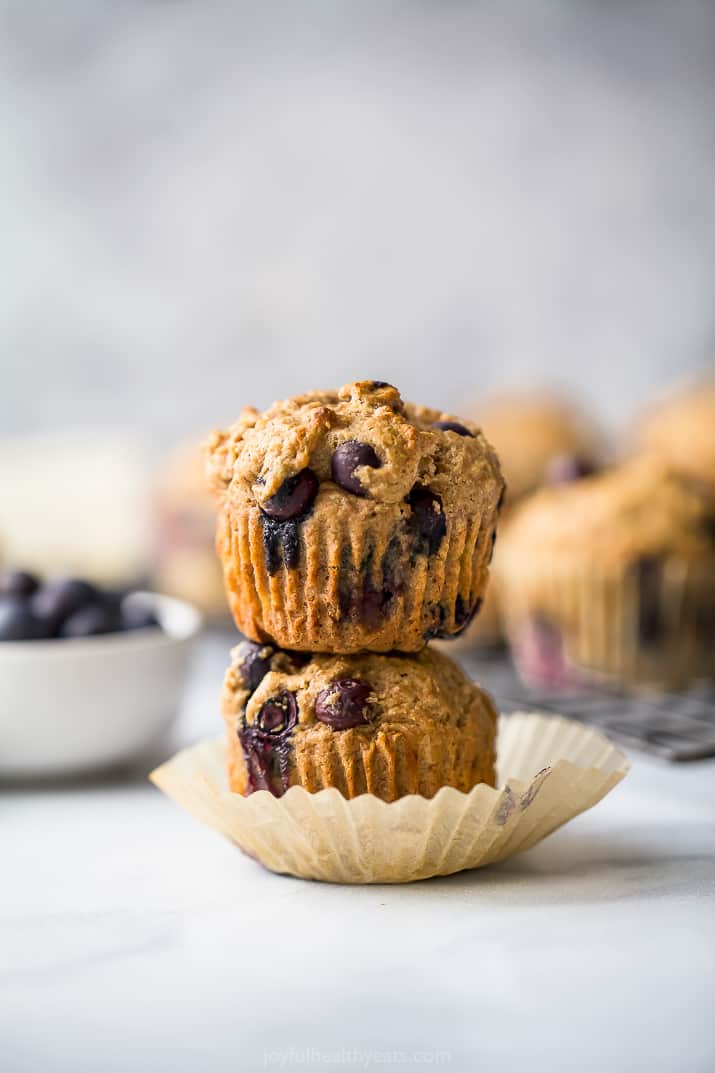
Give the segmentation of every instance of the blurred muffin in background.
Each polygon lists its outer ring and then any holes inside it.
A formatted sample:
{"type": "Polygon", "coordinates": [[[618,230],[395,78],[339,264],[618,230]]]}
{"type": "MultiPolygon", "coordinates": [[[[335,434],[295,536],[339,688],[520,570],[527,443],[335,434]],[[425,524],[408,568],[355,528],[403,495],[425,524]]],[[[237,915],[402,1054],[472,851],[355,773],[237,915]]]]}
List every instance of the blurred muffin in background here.
{"type": "Polygon", "coordinates": [[[552,479],[559,480],[562,468],[573,467],[584,475],[598,468],[603,451],[602,441],[591,420],[577,406],[557,396],[537,393],[500,397],[476,410],[474,417],[497,452],[507,484],[506,503],[511,506],[552,479]]]}
{"type": "MultiPolygon", "coordinates": [[[[598,470],[603,454],[603,442],[594,424],[578,406],[555,395],[536,393],[504,395],[487,402],[473,411],[473,417],[497,452],[506,481],[505,507],[501,515],[498,531],[499,540],[508,527],[513,508],[544,484],[576,479],[598,470]]],[[[469,628],[455,643],[449,642],[451,650],[495,646],[503,641],[498,583],[493,575],[480,611],[469,628]]]]}
{"type": "Polygon", "coordinates": [[[154,547],[152,582],[157,591],[194,603],[211,622],[228,622],[229,618],[220,565],[215,548],[215,511],[212,494],[207,487],[200,444],[187,443],[176,449],[164,463],[155,479],[153,493],[154,547]]]}
{"type": "Polygon", "coordinates": [[[599,475],[542,490],[516,509],[502,540],[496,570],[508,636],[517,665],[527,683],[550,687],[572,687],[588,683],[672,688],[715,675],[715,500],[707,483],[687,477],[654,456],[642,455],[599,475]]]}
{"type": "Polygon", "coordinates": [[[636,447],[657,454],[676,468],[696,478],[715,484],[715,379],[694,384],[671,394],[648,410],[637,424],[636,447]]]}

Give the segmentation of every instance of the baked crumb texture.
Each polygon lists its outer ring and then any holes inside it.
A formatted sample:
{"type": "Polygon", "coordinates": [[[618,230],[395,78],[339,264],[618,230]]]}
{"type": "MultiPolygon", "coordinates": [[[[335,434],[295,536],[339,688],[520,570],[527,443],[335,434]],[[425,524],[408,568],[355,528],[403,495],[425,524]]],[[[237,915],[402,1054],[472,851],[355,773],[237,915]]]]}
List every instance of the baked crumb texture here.
{"type": "Polygon", "coordinates": [[[317,655],[309,658],[245,640],[234,649],[224,683],[222,709],[227,729],[229,782],[231,790],[243,794],[264,788],[278,796],[295,784],[313,792],[334,786],[348,799],[369,792],[389,802],[409,793],[431,798],[443,785],[467,791],[479,782],[495,785],[495,744],[497,713],[489,695],[471,682],[451,659],[427,647],[417,655],[317,655]]]}
{"type": "Polygon", "coordinates": [[[230,608],[238,628],[249,638],[294,650],[336,653],[419,651],[431,638],[455,636],[465,629],[479,608],[486,586],[504,485],[496,455],[477,426],[441,412],[404,403],[395,387],[374,380],[349,384],[337,392],[314,392],[275,404],[263,414],[248,408],[227,431],[214,433],[207,446],[208,474],[219,501],[217,541],[230,608]]]}

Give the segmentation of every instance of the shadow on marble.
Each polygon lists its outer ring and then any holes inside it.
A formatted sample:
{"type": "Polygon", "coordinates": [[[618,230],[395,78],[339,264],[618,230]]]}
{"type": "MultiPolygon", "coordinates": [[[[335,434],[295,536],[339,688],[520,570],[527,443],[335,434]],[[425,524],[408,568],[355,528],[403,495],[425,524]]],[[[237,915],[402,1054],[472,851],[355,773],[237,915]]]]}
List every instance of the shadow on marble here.
{"type": "MultiPolygon", "coordinates": [[[[710,824],[693,824],[688,838],[684,840],[682,824],[658,823],[649,828],[630,831],[605,831],[599,834],[562,831],[537,846],[509,860],[478,869],[401,885],[374,884],[354,887],[275,874],[236,851],[249,868],[255,869],[255,882],[292,886],[292,898],[323,901],[351,890],[364,901],[423,902],[426,908],[437,901],[470,902],[480,906],[523,906],[581,905],[627,901],[648,896],[655,899],[671,895],[683,897],[710,891],[715,896],[715,840],[710,824]]],[[[242,873],[241,882],[250,882],[250,872],[242,873]]]]}
{"type": "Polygon", "coordinates": [[[535,892],[548,890],[548,903],[588,903],[641,897],[646,893],[655,897],[706,889],[715,893],[715,840],[705,826],[700,832],[695,824],[690,840],[684,845],[682,824],[658,824],[651,830],[638,834],[611,832],[595,834],[564,831],[534,848],[507,861],[480,869],[425,881],[430,887],[443,888],[445,892],[473,893],[480,900],[493,898],[512,902],[533,901],[535,892]]]}

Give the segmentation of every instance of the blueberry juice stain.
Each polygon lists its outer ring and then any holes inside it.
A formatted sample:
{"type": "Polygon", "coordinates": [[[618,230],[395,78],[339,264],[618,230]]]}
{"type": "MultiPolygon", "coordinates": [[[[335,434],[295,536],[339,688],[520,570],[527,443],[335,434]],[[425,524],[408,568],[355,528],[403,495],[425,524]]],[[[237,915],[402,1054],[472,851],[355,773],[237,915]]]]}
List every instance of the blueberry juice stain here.
{"type": "Polygon", "coordinates": [[[297,568],[300,560],[300,537],[299,526],[304,517],[282,521],[274,519],[261,513],[262,535],[266,564],[269,575],[273,576],[280,568],[284,562],[287,569],[297,568]]]}
{"type": "Polygon", "coordinates": [[[478,597],[474,603],[470,606],[468,602],[463,599],[461,595],[458,595],[455,602],[454,619],[457,629],[454,636],[459,636],[467,630],[473,620],[479,612],[483,602],[481,597],[478,597]]]}
{"type": "Polygon", "coordinates": [[[248,771],[248,793],[265,790],[278,797],[283,795],[290,785],[289,778],[291,763],[291,736],[298,719],[297,701],[292,693],[283,693],[265,703],[254,724],[249,725],[244,722],[238,734],[248,771]]]}
{"type": "Polygon", "coordinates": [[[416,553],[432,556],[438,551],[446,533],[446,518],[444,514],[441,498],[424,485],[415,484],[406,500],[411,510],[408,526],[412,534],[416,553]]]}
{"type": "Polygon", "coordinates": [[[663,621],[661,599],[662,587],[662,564],[658,557],[650,555],[643,555],[635,563],[633,568],[635,576],[638,600],[637,632],[640,645],[644,650],[654,648],[663,640],[665,622],[663,621]]]}
{"type": "Polygon", "coordinates": [[[379,629],[394,605],[394,600],[404,592],[403,549],[399,536],[393,535],[385,552],[379,562],[375,578],[375,548],[369,547],[357,569],[353,566],[350,548],[346,546],[342,549],[339,582],[339,603],[341,618],[364,624],[370,629],[379,629]]]}
{"type": "Polygon", "coordinates": [[[266,563],[269,575],[275,575],[283,562],[289,570],[298,567],[300,555],[300,542],[299,525],[311,512],[319,487],[318,478],[312,470],[306,468],[297,474],[286,479],[275,494],[264,503],[260,514],[266,563]]]}
{"type": "Polygon", "coordinates": [[[290,732],[277,737],[273,740],[268,740],[257,733],[254,727],[246,727],[239,731],[239,738],[245,758],[248,774],[248,783],[247,794],[260,790],[266,790],[276,797],[282,796],[289,787],[289,774],[291,759],[290,732]]]}

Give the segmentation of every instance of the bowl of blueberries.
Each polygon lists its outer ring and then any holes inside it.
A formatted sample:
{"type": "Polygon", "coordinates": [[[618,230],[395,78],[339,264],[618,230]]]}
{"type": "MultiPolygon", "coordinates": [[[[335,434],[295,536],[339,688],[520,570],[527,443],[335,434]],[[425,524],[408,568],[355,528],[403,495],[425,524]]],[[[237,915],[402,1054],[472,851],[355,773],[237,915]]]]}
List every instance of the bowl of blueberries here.
{"type": "Polygon", "coordinates": [[[111,592],[79,577],[43,580],[21,569],[0,569],[0,776],[55,776],[105,768],[127,761],[160,737],[177,713],[188,669],[191,649],[201,627],[201,614],[190,604],[150,592],[111,592]]]}

